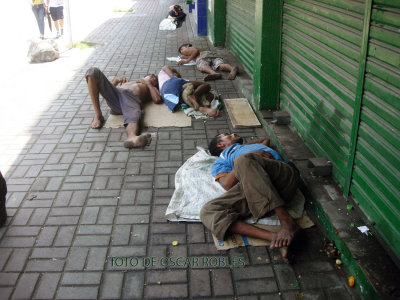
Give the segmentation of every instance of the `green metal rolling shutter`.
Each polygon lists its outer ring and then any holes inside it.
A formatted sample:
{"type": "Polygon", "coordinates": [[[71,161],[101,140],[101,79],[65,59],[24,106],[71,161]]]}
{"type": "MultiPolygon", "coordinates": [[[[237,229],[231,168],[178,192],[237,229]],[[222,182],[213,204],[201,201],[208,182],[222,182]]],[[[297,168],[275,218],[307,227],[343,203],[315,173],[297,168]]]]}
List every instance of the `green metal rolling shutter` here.
{"type": "Polygon", "coordinates": [[[253,74],[253,70],[255,46],[255,4],[256,0],[226,0],[226,45],[240,60],[251,75],[253,74]]]}
{"type": "Polygon", "coordinates": [[[346,176],[352,120],[358,70],[363,23],[364,6],[362,2],[342,0],[321,0],[317,1],[305,0],[284,0],[283,13],[282,36],[281,79],[280,105],[283,110],[289,111],[292,117],[292,123],[307,144],[317,156],[327,157],[333,164],[333,175],[339,184],[343,187],[346,176]]]}
{"type": "Polygon", "coordinates": [[[350,188],[353,197],[367,216],[375,223],[375,227],[400,258],[400,0],[380,0],[373,2],[364,86],[360,124],[356,149],[352,182],[350,188]]]}

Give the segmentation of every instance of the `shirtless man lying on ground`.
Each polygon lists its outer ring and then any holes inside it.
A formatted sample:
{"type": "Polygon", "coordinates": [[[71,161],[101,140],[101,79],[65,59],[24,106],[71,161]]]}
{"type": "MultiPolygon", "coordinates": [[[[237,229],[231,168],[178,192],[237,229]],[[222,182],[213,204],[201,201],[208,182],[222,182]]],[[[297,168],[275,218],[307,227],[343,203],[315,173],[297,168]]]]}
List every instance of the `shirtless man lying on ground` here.
{"type": "Polygon", "coordinates": [[[237,66],[232,66],[228,64],[225,64],[223,60],[218,54],[213,51],[206,51],[202,49],[194,47],[190,44],[184,44],[179,47],[178,51],[181,55],[181,60],[176,63],[181,64],[187,64],[192,60],[196,60],[196,67],[202,72],[209,73],[204,77],[204,81],[214,80],[222,78],[222,75],[214,71],[218,69],[222,71],[226,71],[230,72],[227,79],[230,80],[234,80],[237,74],[238,70],[237,66]]]}
{"type": "Polygon", "coordinates": [[[97,68],[92,67],[87,71],[86,76],[89,92],[95,112],[95,116],[91,125],[92,129],[99,129],[103,126],[105,121],[100,108],[99,93],[103,96],[111,110],[111,114],[122,114],[124,117],[124,125],[126,129],[127,138],[124,142],[124,148],[143,148],[151,144],[151,137],[150,133],[143,133],[139,136],[139,129],[140,121],[143,115],[142,104],[148,101],[152,101],[157,104],[162,103],[161,97],[157,87],[158,86],[157,77],[154,75],[149,75],[135,82],[127,82],[126,77],[117,78],[111,83],[101,71],[97,68]]]}
{"type": "Polygon", "coordinates": [[[285,205],[294,195],[298,187],[299,173],[296,167],[290,162],[284,162],[277,152],[268,147],[268,140],[257,140],[242,146],[243,139],[235,134],[219,134],[211,141],[209,147],[210,153],[215,156],[219,156],[212,167],[212,174],[215,178],[227,191],[219,197],[205,204],[201,209],[200,216],[202,223],[215,234],[218,239],[223,240],[227,231],[270,241],[270,249],[278,248],[284,261],[289,264],[288,248],[299,228],[297,224],[286,210],[285,205]],[[281,228],[277,233],[268,231],[247,223],[241,220],[252,216],[255,222],[272,211],[280,218],[281,228]]]}

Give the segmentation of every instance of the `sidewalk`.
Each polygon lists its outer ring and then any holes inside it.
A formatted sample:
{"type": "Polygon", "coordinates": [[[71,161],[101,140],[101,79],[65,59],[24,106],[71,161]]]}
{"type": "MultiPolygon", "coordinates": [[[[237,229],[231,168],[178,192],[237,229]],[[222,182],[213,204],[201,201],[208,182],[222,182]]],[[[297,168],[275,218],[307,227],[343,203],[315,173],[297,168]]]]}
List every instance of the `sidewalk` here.
{"type": "MultiPolygon", "coordinates": [[[[84,75],[89,66],[97,66],[111,79],[121,75],[133,80],[150,73],[157,73],[167,62],[164,57],[176,56],[178,45],[188,41],[199,47],[210,48],[206,38],[195,36],[191,17],[176,31],[158,31],[158,23],[165,17],[169,6],[176,3],[171,0],[134,0],[133,12],[118,18],[108,19],[84,40],[100,45],[94,48],[67,52],[57,61],[48,64],[26,65],[19,81],[8,80],[3,90],[6,94],[0,104],[0,168],[8,183],[7,205],[9,217],[7,225],[0,229],[0,299],[197,299],[360,299],[356,289],[347,287],[347,273],[335,268],[334,261],[323,254],[323,236],[317,227],[305,230],[295,246],[296,259],[293,267],[284,264],[277,251],[271,251],[265,247],[245,247],[224,251],[216,251],[210,232],[199,223],[168,223],[163,215],[174,190],[174,174],[187,158],[197,152],[196,146],[207,147],[208,141],[217,134],[233,131],[225,110],[215,120],[193,120],[190,128],[148,128],[155,136],[150,147],[143,150],[128,150],[122,147],[124,129],[89,129],[93,113],[84,75]],[[200,258],[200,266],[164,266],[166,261],[175,262],[178,257],[200,258]],[[242,256],[245,263],[244,268],[218,266],[210,260],[226,261],[227,256],[231,261],[242,256]],[[49,76],[46,82],[34,75],[44,68],[49,76]],[[151,263],[150,257],[154,257],[155,265],[146,267],[151,263]],[[172,246],[172,241],[178,241],[178,246],[172,246]],[[129,262],[123,257],[134,257],[129,262]]],[[[225,98],[243,97],[230,80],[211,81],[214,90],[225,98]]],[[[204,76],[194,66],[177,67],[184,78],[201,80],[204,76]]],[[[243,137],[266,136],[264,128],[234,130],[243,137]]],[[[102,109],[107,118],[110,109],[102,102],[102,109]]]]}

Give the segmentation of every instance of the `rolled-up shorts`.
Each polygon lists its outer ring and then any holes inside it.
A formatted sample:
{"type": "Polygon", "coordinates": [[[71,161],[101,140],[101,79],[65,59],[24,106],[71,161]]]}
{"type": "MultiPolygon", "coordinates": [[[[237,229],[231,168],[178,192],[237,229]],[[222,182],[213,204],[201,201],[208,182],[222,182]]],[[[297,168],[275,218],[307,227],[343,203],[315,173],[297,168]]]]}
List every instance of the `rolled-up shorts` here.
{"type": "Polygon", "coordinates": [[[199,55],[196,60],[196,66],[199,70],[204,66],[209,66],[213,68],[213,70],[217,70],[220,65],[224,63],[223,59],[222,58],[218,56],[218,54],[212,51],[201,51],[199,55]]]}
{"type": "Polygon", "coordinates": [[[106,101],[108,106],[115,112],[119,114],[123,114],[124,118],[124,123],[125,127],[128,123],[139,123],[141,118],[144,113],[142,109],[142,102],[137,94],[129,90],[115,87],[98,68],[93,67],[87,70],[85,77],[87,81],[87,76],[91,76],[94,79],[99,92],[103,97],[106,101]]]}
{"type": "Polygon", "coordinates": [[[57,7],[50,7],[50,14],[54,22],[55,21],[56,21],[64,18],[63,11],[63,6],[59,6],[57,7]]]}

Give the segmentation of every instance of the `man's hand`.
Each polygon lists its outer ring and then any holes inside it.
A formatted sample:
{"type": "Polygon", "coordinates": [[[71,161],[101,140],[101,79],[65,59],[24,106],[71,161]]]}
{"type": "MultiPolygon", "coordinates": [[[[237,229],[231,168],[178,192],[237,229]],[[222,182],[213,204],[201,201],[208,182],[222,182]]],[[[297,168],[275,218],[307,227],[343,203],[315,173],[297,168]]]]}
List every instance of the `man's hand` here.
{"type": "Polygon", "coordinates": [[[115,80],[111,83],[115,86],[119,85],[117,84],[121,84],[121,85],[127,82],[127,81],[126,77],[122,77],[118,78],[114,79],[115,80]]]}
{"type": "Polygon", "coordinates": [[[274,159],[274,158],[271,153],[261,150],[257,150],[259,151],[252,151],[248,153],[254,153],[260,155],[265,158],[270,159],[274,159]]]}
{"type": "Polygon", "coordinates": [[[187,64],[188,62],[184,60],[181,60],[176,63],[179,65],[187,64]]]}

